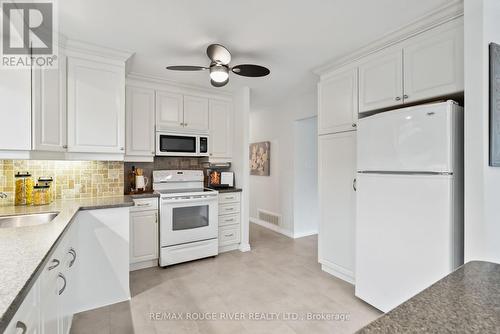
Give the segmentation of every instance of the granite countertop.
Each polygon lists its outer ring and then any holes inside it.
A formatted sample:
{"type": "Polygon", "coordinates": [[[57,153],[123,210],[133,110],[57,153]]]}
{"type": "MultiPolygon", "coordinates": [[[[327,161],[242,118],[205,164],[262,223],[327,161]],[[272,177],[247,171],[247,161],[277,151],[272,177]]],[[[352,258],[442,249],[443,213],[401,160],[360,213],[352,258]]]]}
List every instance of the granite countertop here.
{"type": "Polygon", "coordinates": [[[134,206],[131,196],[120,196],[116,197],[71,200],[57,200],[48,205],[38,206],[0,206],[0,217],[16,215],[50,212],[60,212],[50,223],[34,226],[7,228],[0,228],[0,266],[1,270],[0,281],[0,333],[4,330],[22,302],[24,298],[39,274],[39,268],[42,268],[51,251],[74,217],[79,210],[87,210],[134,206]]]}
{"type": "Polygon", "coordinates": [[[472,261],[462,266],[455,271],[407,301],[376,320],[356,333],[371,333],[500,333],[500,264],[477,261],[472,261]]]}
{"type": "Polygon", "coordinates": [[[234,188],[218,188],[214,190],[216,190],[220,193],[227,193],[236,192],[240,192],[243,190],[240,188],[232,187],[234,188]]]}

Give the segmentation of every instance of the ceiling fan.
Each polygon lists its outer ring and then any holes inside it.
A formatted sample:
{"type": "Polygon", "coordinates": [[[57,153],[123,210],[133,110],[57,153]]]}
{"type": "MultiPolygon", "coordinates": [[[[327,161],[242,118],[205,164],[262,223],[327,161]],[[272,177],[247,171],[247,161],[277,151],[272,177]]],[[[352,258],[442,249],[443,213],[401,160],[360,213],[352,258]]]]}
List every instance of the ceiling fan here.
{"type": "Polygon", "coordinates": [[[271,71],[267,68],[262,66],[251,64],[243,64],[230,67],[229,64],[231,60],[231,54],[225,47],[219,44],[210,44],[208,47],[206,52],[211,61],[209,67],[197,66],[171,66],[165,67],[169,70],[184,71],[194,71],[209,70],[209,72],[211,83],[214,87],[221,87],[226,85],[229,80],[229,71],[241,76],[252,77],[262,77],[268,75],[271,71]]]}

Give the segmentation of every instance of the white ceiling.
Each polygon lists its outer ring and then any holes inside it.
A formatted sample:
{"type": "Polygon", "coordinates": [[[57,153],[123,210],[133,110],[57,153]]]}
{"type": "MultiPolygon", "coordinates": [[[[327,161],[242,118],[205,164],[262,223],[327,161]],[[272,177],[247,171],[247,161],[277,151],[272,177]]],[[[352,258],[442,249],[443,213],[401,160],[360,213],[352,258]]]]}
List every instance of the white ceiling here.
{"type": "Polygon", "coordinates": [[[60,31],[67,37],[113,48],[136,52],[130,64],[130,71],[162,77],[183,83],[206,87],[210,87],[207,72],[171,72],[164,68],[169,65],[196,65],[207,66],[209,61],[205,54],[206,47],[213,42],[224,44],[231,51],[233,58],[232,65],[243,63],[256,63],[270,68],[272,74],[263,78],[245,78],[232,74],[227,89],[234,90],[245,85],[251,88],[253,109],[273,106],[289,96],[314,89],[316,80],[311,70],[316,67],[359,48],[453,0],[254,0],[64,0],[59,2],[60,31]]]}

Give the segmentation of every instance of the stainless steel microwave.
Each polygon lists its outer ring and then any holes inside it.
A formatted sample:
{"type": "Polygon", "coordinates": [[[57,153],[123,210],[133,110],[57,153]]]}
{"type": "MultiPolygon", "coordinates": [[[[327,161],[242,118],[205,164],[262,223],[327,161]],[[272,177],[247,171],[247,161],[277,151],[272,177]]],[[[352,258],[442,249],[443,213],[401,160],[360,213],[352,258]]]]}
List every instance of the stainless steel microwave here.
{"type": "Polygon", "coordinates": [[[189,156],[194,157],[209,156],[209,135],[186,134],[159,132],[156,133],[156,156],[189,156]]]}

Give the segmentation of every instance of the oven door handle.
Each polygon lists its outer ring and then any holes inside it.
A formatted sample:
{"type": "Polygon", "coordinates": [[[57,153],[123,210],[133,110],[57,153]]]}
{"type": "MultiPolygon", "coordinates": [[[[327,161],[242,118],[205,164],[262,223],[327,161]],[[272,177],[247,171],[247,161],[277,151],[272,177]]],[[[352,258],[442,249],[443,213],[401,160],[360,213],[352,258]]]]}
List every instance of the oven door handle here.
{"type": "Polygon", "coordinates": [[[162,201],[164,203],[174,203],[172,204],[179,203],[187,203],[205,201],[210,201],[217,200],[217,196],[212,196],[208,197],[201,197],[193,198],[179,199],[175,199],[163,198],[162,201]]]}

